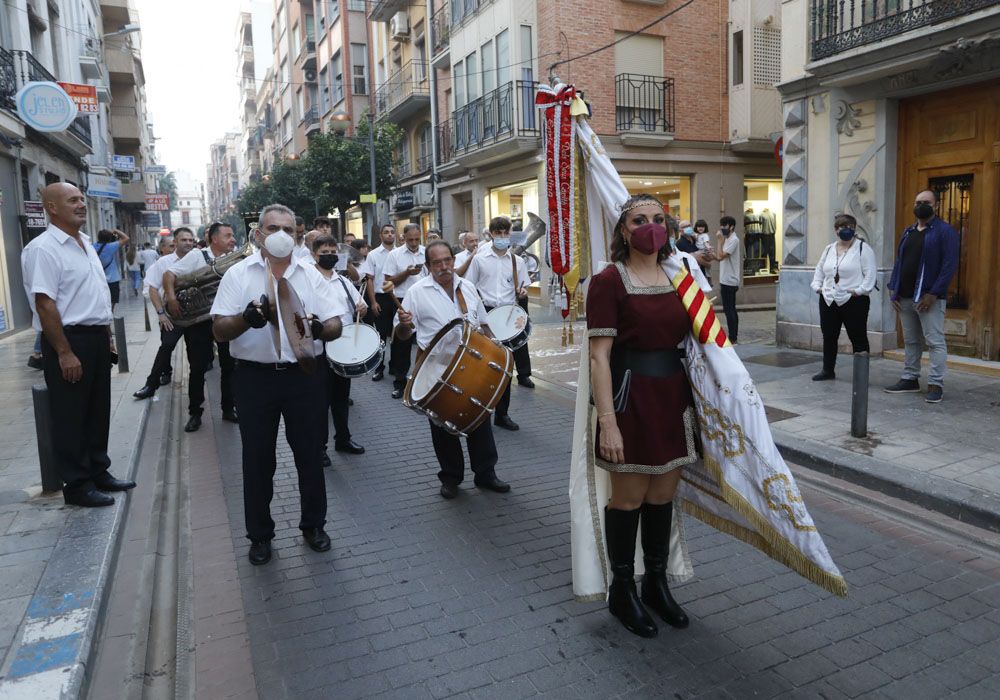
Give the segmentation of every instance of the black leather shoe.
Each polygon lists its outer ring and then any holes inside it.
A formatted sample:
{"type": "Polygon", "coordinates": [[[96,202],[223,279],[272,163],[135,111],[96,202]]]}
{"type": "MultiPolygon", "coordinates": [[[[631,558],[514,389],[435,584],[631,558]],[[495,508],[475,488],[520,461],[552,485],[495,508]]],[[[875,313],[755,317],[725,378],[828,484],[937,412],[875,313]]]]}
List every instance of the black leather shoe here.
{"type": "Polygon", "coordinates": [[[818,373],[812,377],[812,381],[820,381],[835,380],[835,373],[832,371],[823,370],[818,373]]]}
{"type": "Polygon", "coordinates": [[[201,427],[202,421],[200,415],[191,415],[184,428],[184,431],[189,433],[196,432],[201,427]]]}
{"type": "Polygon", "coordinates": [[[500,493],[507,493],[511,490],[511,486],[494,475],[490,477],[482,479],[476,479],[474,482],[477,488],[484,489],[500,493]]]}
{"type": "Polygon", "coordinates": [[[85,507],[101,507],[110,506],[115,503],[115,499],[112,497],[95,489],[71,493],[64,492],[64,500],[67,505],[73,505],[85,507]]]}
{"type": "Polygon", "coordinates": [[[512,431],[519,431],[519,425],[510,418],[509,415],[498,416],[495,417],[494,424],[498,427],[512,431]]]}
{"type": "Polygon", "coordinates": [[[609,612],[620,621],[623,626],[632,633],[645,638],[657,637],[658,628],[638,596],[634,579],[634,562],[637,530],[639,523],[640,510],[625,511],[605,507],[605,527],[607,548],[612,576],[612,580],[609,587],[608,602],[609,612]]]}
{"type": "Polygon", "coordinates": [[[384,377],[384,372],[382,371],[376,371],[372,376],[372,381],[376,382],[381,381],[384,377]]]}
{"type": "Polygon", "coordinates": [[[238,423],[238,415],[235,409],[230,409],[222,412],[222,420],[233,423],[238,423]]]}
{"type": "Polygon", "coordinates": [[[531,389],[535,388],[535,384],[530,377],[519,377],[517,381],[519,386],[531,389]]]}
{"type": "Polygon", "coordinates": [[[27,362],[27,367],[34,369],[39,370],[43,369],[43,363],[41,355],[30,355],[27,362]]]}
{"type": "Polygon", "coordinates": [[[163,386],[170,384],[172,380],[172,373],[164,373],[160,375],[159,382],[162,387],[163,386]]]}
{"type": "Polygon", "coordinates": [[[101,475],[94,478],[95,485],[98,490],[107,492],[122,491],[126,491],[136,487],[135,481],[118,479],[106,471],[101,475]]]}
{"type": "Polygon", "coordinates": [[[403,389],[402,389],[397,388],[392,391],[391,396],[394,399],[401,399],[403,395],[403,389]]]}
{"type": "Polygon", "coordinates": [[[250,563],[255,566],[259,566],[268,563],[271,559],[272,554],[270,541],[252,541],[249,551],[248,556],[250,563]]]}
{"type": "Polygon", "coordinates": [[[321,460],[323,468],[332,468],[332,462],[327,452],[323,451],[321,460]]]}
{"type": "Polygon", "coordinates": [[[352,440],[342,443],[335,444],[335,451],[353,454],[361,454],[365,453],[365,448],[352,440]]]}
{"type": "Polygon", "coordinates": [[[329,537],[322,528],[310,528],[302,531],[304,539],[310,548],[317,552],[325,552],[330,550],[331,546],[331,541],[329,537]]]}
{"type": "Polygon", "coordinates": [[[139,400],[147,399],[155,395],[156,391],[156,387],[151,386],[147,384],[145,385],[139,390],[133,393],[133,397],[139,400]]]}
{"type": "Polygon", "coordinates": [[[644,553],[645,572],[641,587],[641,601],[646,607],[654,612],[670,626],[680,629],[687,628],[690,623],[687,615],[671,594],[666,575],[672,517],[672,503],[657,505],[645,503],[641,506],[641,541],[644,553]]]}
{"type": "Polygon", "coordinates": [[[442,483],[440,490],[440,495],[444,498],[450,500],[456,498],[459,493],[459,489],[457,485],[453,484],[442,483]]]}

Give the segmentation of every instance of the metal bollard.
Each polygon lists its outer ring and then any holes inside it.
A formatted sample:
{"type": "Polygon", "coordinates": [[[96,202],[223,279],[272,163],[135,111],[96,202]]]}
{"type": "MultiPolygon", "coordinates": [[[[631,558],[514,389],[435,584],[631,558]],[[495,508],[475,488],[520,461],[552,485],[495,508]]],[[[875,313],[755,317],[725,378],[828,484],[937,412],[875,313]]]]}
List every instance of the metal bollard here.
{"type": "Polygon", "coordinates": [[[58,473],[53,445],[55,439],[52,422],[51,411],[48,389],[45,384],[37,384],[32,386],[32,392],[42,487],[44,492],[51,492],[60,491],[64,485],[58,473]]]}
{"type": "Polygon", "coordinates": [[[851,432],[852,436],[860,438],[867,437],[868,402],[870,355],[866,352],[854,353],[852,392],[852,405],[851,432]]]}
{"type": "Polygon", "coordinates": [[[129,366],[124,321],[124,317],[115,317],[113,321],[114,325],[115,343],[119,357],[118,366],[119,373],[127,373],[129,370],[129,366]]]}

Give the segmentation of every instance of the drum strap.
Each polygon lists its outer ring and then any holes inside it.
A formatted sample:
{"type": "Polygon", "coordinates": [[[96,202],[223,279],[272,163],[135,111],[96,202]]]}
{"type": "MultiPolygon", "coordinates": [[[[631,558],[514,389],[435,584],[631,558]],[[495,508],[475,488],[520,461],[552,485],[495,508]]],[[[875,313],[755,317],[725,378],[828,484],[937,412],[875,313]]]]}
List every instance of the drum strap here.
{"type": "Polygon", "coordinates": [[[455,290],[456,299],[460,310],[463,316],[463,317],[467,317],[468,311],[468,307],[465,299],[463,294],[461,290],[461,282],[459,282],[455,290]]]}
{"type": "Polygon", "coordinates": [[[517,295],[519,288],[518,275],[517,273],[516,258],[511,250],[510,254],[512,263],[512,275],[514,291],[515,299],[515,303],[517,300],[517,295]]]}
{"type": "Polygon", "coordinates": [[[357,315],[357,309],[355,303],[344,279],[341,275],[334,273],[343,286],[347,300],[349,306],[351,310],[351,318],[354,319],[357,315]]]}

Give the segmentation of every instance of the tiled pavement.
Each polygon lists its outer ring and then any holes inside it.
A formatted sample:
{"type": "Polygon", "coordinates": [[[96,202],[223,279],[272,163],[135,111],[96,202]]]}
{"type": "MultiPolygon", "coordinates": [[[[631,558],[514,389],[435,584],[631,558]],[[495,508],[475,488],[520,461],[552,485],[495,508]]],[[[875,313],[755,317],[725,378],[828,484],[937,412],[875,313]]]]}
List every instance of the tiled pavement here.
{"type": "MultiPolygon", "coordinates": [[[[573,603],[570,588],[567,473],[572,414],[566,399],[552,391],[515,389],[511,415],[522,424],[520,433],[497,432],[501,476],[514,487],[509,495],[478,492],[467,481],[459,499],[447,503],[437,495],[436,468],[425,420],[388,397],[390,384],[355,381],[352,431],[369,451],[359,458],[333,454],[334,466],[327,474],[332,552],[317,555],[297,536],[298,491],[288,448],[282,448],[273,509],[278,526],[274,560],[266,567],[252,568],[246,560],[237,433],[228,426],[193,436],[191,469],[200,472],[214,459],[197,441],[215,440],[229,526],[213,523],[201,509],[218,507],[219,498],[193,501],[192,520],[217,529],[219,537],[231,536],[236,567],[232,571],[229,547],[219,543],[220,564],[212,571],[223,579],[238,575],[243,610],[204,608],[195,625],[224,627],[239,660],[248,643],[257,692],[261,698],[442,697],[722,697],[901,697],[996,697],[1000,690],[1000,560],[808,488],[804,489],[812,513],[852,589],[846,601],[834,598],[746,546],[697,522],[687,528],[697,578],[675,590],[694,620],[688,631],[662,630],[657,640],[641,640],[622,630],[601,605],[573,603]]],[[[231,660],[225,672],[240,674],[239,662],[231,660]]],[[[216,489],[206,474],[204,488],[216,489]]]]}

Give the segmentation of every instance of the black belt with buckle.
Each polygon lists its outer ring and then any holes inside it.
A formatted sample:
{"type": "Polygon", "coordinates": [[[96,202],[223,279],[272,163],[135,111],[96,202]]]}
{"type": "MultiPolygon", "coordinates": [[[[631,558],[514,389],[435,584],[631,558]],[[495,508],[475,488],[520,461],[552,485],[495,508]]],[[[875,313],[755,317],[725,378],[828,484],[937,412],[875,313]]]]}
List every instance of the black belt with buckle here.
{"type": "Polygon", "coordinates": [[[298,363],[294,362],[275,362],[264,363],[246,360],[237,358],[235,361],[237,366],[241,366],[249,368],[270,370],[275,371],[281,371],[299,367],[298,363]]]}
{"type": "Polygon", "coordinates": [[[623,375],[626,370],[630,370],[633,375],[665,378],[683,370],[682,360],[685,356],[684,349],[673,349],[649,351],[640,351],[624,349],[617,350],[613,349],[611,354],[610,363],[613,377],[623,375]]]}

